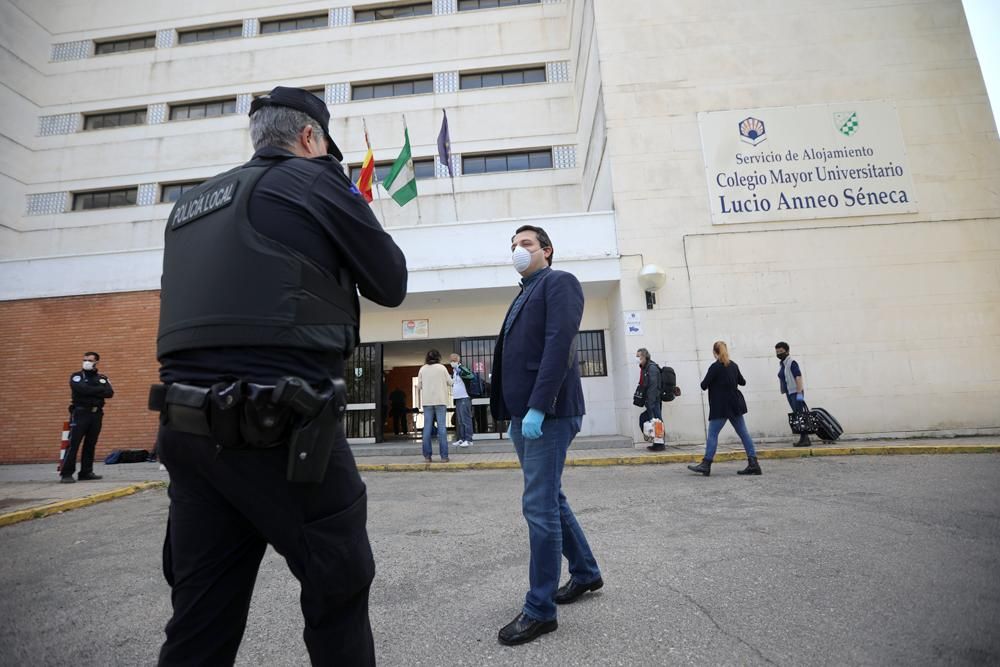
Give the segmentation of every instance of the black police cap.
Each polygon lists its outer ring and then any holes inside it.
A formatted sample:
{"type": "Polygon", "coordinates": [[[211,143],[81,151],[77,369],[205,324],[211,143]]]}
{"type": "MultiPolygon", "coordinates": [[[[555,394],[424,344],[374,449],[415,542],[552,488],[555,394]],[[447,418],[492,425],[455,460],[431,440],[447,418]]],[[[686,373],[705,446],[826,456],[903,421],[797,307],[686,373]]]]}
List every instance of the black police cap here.
{"type": "Polygon", "coordinates": [[[249,115],[251,116],[263,106],[281,106],[291,108],[303,112],[319,123],[326,139],[329,153],[339,160],[343,160],[343,154],[330,135],[328,130],[330,115],[325,103],[314,94],[303,89],[278,86],[267,94],[255,98],[251,104],[249,115]]]}

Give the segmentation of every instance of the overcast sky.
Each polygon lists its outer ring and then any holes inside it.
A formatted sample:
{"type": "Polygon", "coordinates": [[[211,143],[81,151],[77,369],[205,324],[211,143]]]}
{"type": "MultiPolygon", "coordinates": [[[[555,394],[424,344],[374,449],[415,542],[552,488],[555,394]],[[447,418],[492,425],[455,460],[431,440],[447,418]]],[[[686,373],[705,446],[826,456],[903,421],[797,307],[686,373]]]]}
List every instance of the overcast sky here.
{"type": "Polygon", "coordinates": [[[1000,0],[963,0],[967,18],[988,92],[996,124],[1000,127],[1000,35],[1000,0]]]}

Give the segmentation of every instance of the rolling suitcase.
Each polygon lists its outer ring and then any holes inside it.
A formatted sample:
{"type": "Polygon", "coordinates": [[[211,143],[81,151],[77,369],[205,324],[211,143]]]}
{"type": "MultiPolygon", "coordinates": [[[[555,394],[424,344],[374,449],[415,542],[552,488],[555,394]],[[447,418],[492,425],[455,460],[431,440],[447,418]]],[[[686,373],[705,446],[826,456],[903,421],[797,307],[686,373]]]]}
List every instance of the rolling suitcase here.
{"type": "Polygon", "coordinates": [[[836,441],[844,431],[840,424],[829,412],[822,408],[813,408],[809,410],[813,416],[815,427],[815,433],[822,441],[836,441]]]}

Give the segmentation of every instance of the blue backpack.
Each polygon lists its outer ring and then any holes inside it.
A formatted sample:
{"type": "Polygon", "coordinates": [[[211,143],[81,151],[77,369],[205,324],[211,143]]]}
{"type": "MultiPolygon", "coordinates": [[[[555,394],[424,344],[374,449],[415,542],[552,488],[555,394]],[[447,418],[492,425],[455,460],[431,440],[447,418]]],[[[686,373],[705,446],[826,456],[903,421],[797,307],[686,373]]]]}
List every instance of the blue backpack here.
{"type": "Polygon", "coordinates": [[[485,391],[483,383],[478,373],[473,373],[473,378],[463,379],[470,397],[475,398],[483,397],[485,391]]]}

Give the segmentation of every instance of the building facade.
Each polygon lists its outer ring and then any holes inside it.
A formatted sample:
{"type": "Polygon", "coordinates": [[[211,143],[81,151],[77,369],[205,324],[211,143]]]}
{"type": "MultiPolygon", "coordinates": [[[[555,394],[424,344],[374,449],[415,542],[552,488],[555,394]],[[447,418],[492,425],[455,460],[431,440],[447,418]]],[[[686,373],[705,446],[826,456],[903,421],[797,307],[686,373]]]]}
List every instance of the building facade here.
{"type": "MultiPolygon", "coordinates": [[[[68,378],[85,350],[97,350],[117,392],[108,406],[101,449],[151,446],[157,419],[145,410],[146,387],[156,380],[155,333],[164,220],[183,189],[246,160],[251,153],[246,116],[252,97],[280,84],[308,88],[326,100],[347,170],[361,165],[367,131],[378,165],[392,163],[409,131],[420,196],[401,209],[382,192],[372,209],[408,255],[411,294],[398,310],[362,303],[362,347],[353,360],[351,434],[361,440],[382,440],[383,385],[404,386],[429,345],[462,352],[488,383],[491,345],[518,282],[509,260],[509,238],[520,223],[542,225],[554,240],[556,266],[578,275],[588,298],[580,338],[587,403],[586,434],[639,436],[631,395],[636,381],[635,348],[647,347],[657,362],[675,367],[683,395],[664,409],[668,435],[677,442],[704,438],[705,401],[698,387],[716,339],[726,340],[747,378],[750,428],[757,438],[786,435],[786,404],[778,392],[773,344],[786,339],[805,370],[808,401],[834,411],[851,437],[1000,432],[1000,375],[987,361],[1000,345],[1000,145],[960,0],[912,0],[883,7],[859,0],[748,3],[642,0],[444,0],[371,3],[240,1],[150,3],[3,0],[0,196],[0,340],[13,380],[0,387],[0,405],[9,422],[0,435],[0,463],[54,458],[68,399],[68,378]],[[666,277],[650,309],[637,276],[644,265],[659,265],[666,277]],[[449,114],[453,179],[436,155],[443,109],[449,114]]],[[[481,415],[480,431],[498,428],[481,415]]]]}

